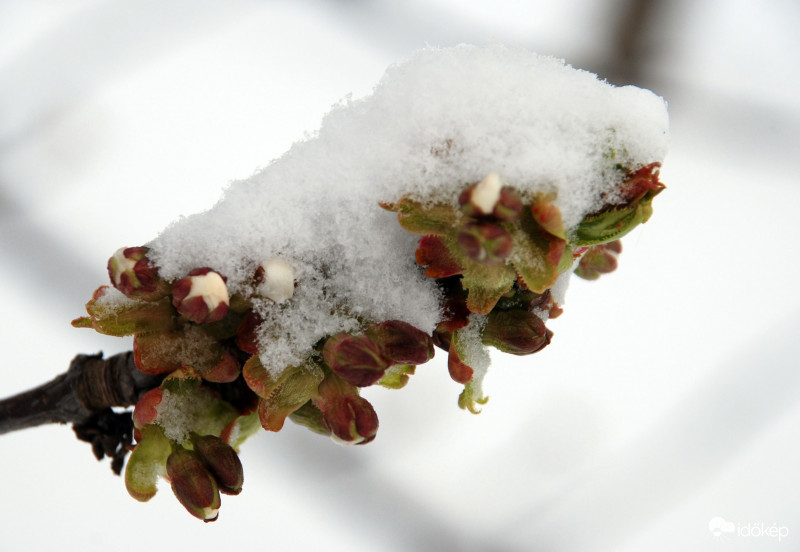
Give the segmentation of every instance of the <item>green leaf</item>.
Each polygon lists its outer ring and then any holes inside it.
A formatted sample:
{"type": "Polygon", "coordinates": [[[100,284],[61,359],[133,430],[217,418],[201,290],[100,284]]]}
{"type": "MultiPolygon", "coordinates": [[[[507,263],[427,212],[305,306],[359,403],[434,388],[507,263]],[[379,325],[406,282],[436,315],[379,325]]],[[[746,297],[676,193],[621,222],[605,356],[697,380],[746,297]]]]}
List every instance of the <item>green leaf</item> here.
{"type": "Polygon", "coordinates": [[[605,243],[621,238],[641,223],[645,223],[653,213],[652,200],[662,189],[661,188],[647,191],[642,198],[628,205],[616,207],[586,216],[576,229],[570,242],[575,246],[587,246],[605,243]]]}
{"type": "Polygon", "coordinates": [[[160,427],[149,425],[142,428],[142,437],[135,447],[127,463],[125,474],[126,489],[132,497],[139,501],[148,501],[157,493],[157,483],[159,476],[165,474],[167,459],[172,450],[171,442],[165,437],[160,427]]]}
{"type": "Polygon", "coordinates": [[[462,285],[467,292],[467,307],[471,312],[483,314],[490,312],[500,298],[511,289],[516,278],[516,272],[513,267],[507,264],[495,265],[489,265],[476,262],[470,260],[466,260],[463,274],[462,285]]]}
{"type": "Polygon", "coordinates": [[[559,276],[559,266],[566,251],[566,244],[563,240],[547,235],[536,222],[528,210],[523,210],[519,219],[520,223],[512,235],[514,242],[514,251],[511,260],[519,276],[527,288],[536,293],[542,293],[553,285],[559,276]]]}
{"type": "Polygon", "coordinates": [[[420,202],[405,198],[399,202],[386,208],[398,212],[398,220],[403,228],[412,233],[426,235],[430,234],[447,236],[452,235],[461,215],[450,204],[437,203],[424,205],[420,202]]]}

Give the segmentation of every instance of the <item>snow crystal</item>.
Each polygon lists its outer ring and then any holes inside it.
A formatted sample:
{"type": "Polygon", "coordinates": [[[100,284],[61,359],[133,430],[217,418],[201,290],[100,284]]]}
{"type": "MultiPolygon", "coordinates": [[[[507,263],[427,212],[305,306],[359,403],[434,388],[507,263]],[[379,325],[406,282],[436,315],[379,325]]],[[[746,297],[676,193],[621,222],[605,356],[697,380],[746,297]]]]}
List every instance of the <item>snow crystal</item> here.
{"type": "Polygon", "coordinates": [[[355,319],[378,321],[398,319],[431,333],[439,319],[439,293],[433,281],[421,275],[413,260],[418,237],[401,230],[394,213],[383,211],[377,203],[397,201],[404,196],[455,203],[462,188],[494,172],[528,198],[539,191],[554,192],[567,229],[575,225],[618,183],[617,164],[633,168],[663,160],[668,141],[665,101],[648,91],[633,87],[617,88],[598,80],[595,75],[568,67],[563,61],[501,46],[476,47],[463,45],[455,48],[420,50],[407,62],[390,68],[371,96],[337,105],[325,118],[318,134],[294,145],[285,155],[248,179],[232,183],[212,210],[174,222],[150,246],[152,256],[166,278],[178,278],[197,267],[208,266],[227,276],[230,290],[252,296],[251,278],[262,259],[281,258],[289,263],[295,274],[296,294],[279,304],[264,297],[253,296],[255,307],[268,321],[261,330],[262,362],[273,370],[300,361],[312,345],[325,335],[353,329],[355,319]]]}

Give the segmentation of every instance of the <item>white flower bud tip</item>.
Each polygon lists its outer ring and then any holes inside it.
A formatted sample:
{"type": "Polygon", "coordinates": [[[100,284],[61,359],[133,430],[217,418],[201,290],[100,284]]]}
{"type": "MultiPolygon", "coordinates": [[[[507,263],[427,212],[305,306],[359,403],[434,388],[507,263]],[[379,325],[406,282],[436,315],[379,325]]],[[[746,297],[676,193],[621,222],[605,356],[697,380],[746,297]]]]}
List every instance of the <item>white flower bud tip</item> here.
{"type": "Polygon", "coordinates": [[[292,297],[294,293],[294,288],[295,272],[291,265],[280,259],[275,258],[262,263],[261,267],[264,269],[264,281],[260,285],[258,289],[259,294],[272,300],[278,303],[284,302],[292,297]]]}
{"type": "Polygon", "coordinates": [[[229,297],[227,287],[223,279],[218,273],[211,271],[206,274],[191,276],[191,286],[189,294],[184,298],[184,302],[197,296],[202,297],[205,302],[209,312],[213,311],[222,303],[229,304],[229,297]]]}
{"type": "Polygon", "coordinates": [[[492,213],[499,200],[502,187],[501,179],[497,173],[490,173],[475,187],[470,198],[472,203],[481,210],[484,214],[488,214],[492,213]]]}

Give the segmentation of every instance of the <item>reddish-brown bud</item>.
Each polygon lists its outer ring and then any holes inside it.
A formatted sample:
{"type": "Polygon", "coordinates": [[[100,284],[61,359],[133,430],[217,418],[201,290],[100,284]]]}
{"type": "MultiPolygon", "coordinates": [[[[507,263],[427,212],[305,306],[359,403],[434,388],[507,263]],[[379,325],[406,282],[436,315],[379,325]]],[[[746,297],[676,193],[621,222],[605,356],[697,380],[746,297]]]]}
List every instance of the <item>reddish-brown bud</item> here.
{"type": "Polygon", "coordinates": [[[250,354],[258,354],[258,338],[257,329],[263,321],[261,317],[253,311],[249,311],[240,322],[236,329],[236,335],[235,339],[237,347],[250,354]]]}
{"type": "Polygon", "coordinates": [[[380,380],[384,373],[391,363],[383,357],[377,344],[366,335],[357,336],[341,333],[328,338],[323,349],[323,356],[326,363],[333,371],[349,383],[356,386],[363,387],[371,385],[380,380]]]}
{"type": "Polygon", "coordinates": [[[475,261],[488,264],[502,264],[512,252],[513,244],[511,236],[503,227],[487,222],[471,222],[462,226],[457,238],[457,242],[466,255],[475,261]]]}
{"type": "Polygon", "coordinates": [[[175,495],[184,507],[194,516],[206,522],[214,521],[217,519],[220,506],[220,499],[218,487],[216,480],[197,453],[177,446],[168,458],[166,463],[167,475],[175,495]]]}
{"type": "Polygon", "coordinates": [[[241,492],[243,483],[243,470],[241,462],[235,450],[228,444],[218,437],[211,435],[195,436],[191,438],[195,451],[216,480],[220,492],[231,495],[236,495],[241,492]]]}
{"type": "Polygon", "coordinates": [[[129,298],[148,300],[153,300],[166,295],[168,289],[166,283],[159,277],[157,267],[151,263],[147,257],[148,247],[128,247],[117,250],[108,262],[107,268],[112,285],[129,298]]]}
{"type": "Polygon", "coordinates": [[[222,319],[228,311],[230,301],[224,277],[209,268],[205,267],[193,270],[185,277],[176,281],[172,287],[173,304],[180,314],[184,315],[190,320],[198,324],[214,322],[222,319]]]}
{"type": "Polygon", "coordinates": [[[584,279],[591,280],[598,279],[602,274],[606,274],[616,270],[618,263],[617,259],[622,250],[622,245],[620,240],[616,240],[605,244],[601,244],[589,247],[582,257],[577,268],[574,271],[576,275],[584,279]]]}
{"type": "Polygon", "coordinates": [[[377,345],[382,356],[393,364],[411,364],[416,365],[425,363],[434,356],[433,343],[430,336],[409,324],[398,320],[389,320],[377,325],[370,326],[367,331],[367,336],[377,345]]]}
{"type": "Polygon", "coordinates": [[[488,319],[483,331],[482,338],[483,343],[505,352],[517,355],[525,355],[534,353],[540,350],[550,343],[552,332],[546,328],[544,322],[532,312],[521,310],[514,310],[510,311],[494,311],[488,315],[488,319]]]}
{"type": "Polygon", "coordinates": [[[375,439],[378,427],[378,418],[371,404],[365,399],[359,396],[357,389],[335,374],[328,374],[320,384],[318,390],[318,394],[313,400],[314,404],[322,412],[323,420],[330,430],[334,439],[344,444],[365,444],[375,439]]]}

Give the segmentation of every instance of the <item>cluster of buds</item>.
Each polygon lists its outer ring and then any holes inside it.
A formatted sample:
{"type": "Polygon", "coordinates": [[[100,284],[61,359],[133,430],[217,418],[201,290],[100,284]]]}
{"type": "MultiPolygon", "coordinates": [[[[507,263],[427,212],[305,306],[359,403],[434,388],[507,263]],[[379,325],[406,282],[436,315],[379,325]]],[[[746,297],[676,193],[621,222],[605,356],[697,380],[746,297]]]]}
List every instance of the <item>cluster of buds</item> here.
{"type": "Polygon", "coordinates": [[[276,257],[261,263],[253,274],[248,293],[229,293],[226,276],[211,267],[199,267],[172,281],[163,280],[146,247],[120,248],[107,263],[111,286],[100,286],[87,305],[88,316],[74,320],[73,325],[116,336],[133,335],[135,364],[142,373],[163,378],[159,386],[141,395],[133,411],[135,445],[125,472],[126,487],[133,497],[144,502],[155,494],[158,478],[166,477],[180,503],[194,516],[207,522],[217,519],[221,494],[239,494],[244,474],[236,451],[245,439],[261,428],[277,433],[288,419],[344,444],[366,444],[376,437],[379,419],[371,403],[361,395],[362,389],[373,385],[401,389],[418,366],[434,357],[434,345],[447,352],[450,377],[464,387],[458,405],[475,413],[486,400],[481,391],[482,372],[471,365],[476,344],[516,355],[530,355],[549,345],[553,334],[544,323],[562,313],[550,290],[560,275],[576,266],[575,273],[590,280],[615,269],[621,246],[618,238],[650,216],[652,198],[662,190],[655,164],[628,173],[614,201],[584,219],[575,229],[566,230],[554,195],[540,194],[526,197],[493,173],[461,190],[457,203],[425,203],[408,198],[381,207],[398,213],[399,225],[420,237],[415,260],[425,275],[435,280],[441,292],[442,317],[431,336],[401,320],[377,321],[354,319],[359,331],[329,335],[319,341],[301,364],[276,370],[262,364],[260,330],[265,320],[253,307],[254,296],[279,304],[295,300],[296,274],[290,263],[276,257]]]}
{"type": "Polygon", "coordinates": [[[398,221],[405,230],[421,236],[415,258],[426,276],[436,279],[442,291],[444,316],[434,332],[434,344],[448,352],[448,367],[452,379],[466,386],[458,404],[476,413],[476,405],[486,401],[468,358],[467,335],[476,332],[470,325],[475,316],[482,343],[508,353],[523,355],[535,353],[550,343],[552,332],[544,326],[546,321],[561,314],[561,308],[553,299],[550,289],[561,274],[570,270],[579,258],[575,274],[586,279],[594,279],[615,269],[621,246],[619,238],[650,217],[652,199],[665,187],[658,180],[658,164],[652,164],[624,174],[617,199],[589,215],[575,228],[567,232],[554,194],[540,193],[526,199],[514,188],[504,184],[499,175],[492,173],[465,188],[460,195],[458,209],[446,203],[426,204],[407,197],[382,207],[398,213],[398,221]]]}

